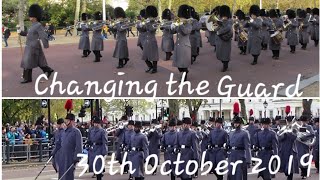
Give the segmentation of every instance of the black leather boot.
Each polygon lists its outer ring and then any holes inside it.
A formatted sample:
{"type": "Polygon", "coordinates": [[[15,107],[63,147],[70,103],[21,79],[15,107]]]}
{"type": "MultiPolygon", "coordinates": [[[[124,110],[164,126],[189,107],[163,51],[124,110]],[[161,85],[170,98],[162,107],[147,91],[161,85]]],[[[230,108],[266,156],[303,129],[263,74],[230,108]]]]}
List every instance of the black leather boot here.
{"type": "Polygon", "coordinates": [[[258,56],[257,55],[253,55],[254,59],[254,61],[250,64],[252,65],[256,65],[258,60],[258,56]]]}
{"type": "Polygon", "coordinates": [[[117,68],[119,69],[124,67],[123,60],[124,59],[119,59],[119,60],[117,68]]]}
{"type": "Polygon", "coordinates": [[[157,61],[153,61],[153,67],[151,73],[152,74],[157,73],[157,61]]]}
{"type": "Polygon", "coordinates": [[[226,72],[228,68],[228,61],[223,61],[222,64],[223,62],[223,67],[222,72],[226,72]]]}
{"type": "Polygon", "coordinates": [[[145,73],[146,71],[146,73],[150,72],[153,68],[153,66],[151,62],[147,60],[144,62],[146,63],[148,67],[148,69],[146,69],[145,73]]]}
{"type": "Polygon", "coordinates": [[[32,69],[25,69],[23,73],[23,81],[21,81],[21,84],[29,83],[32,82],[32,69]]]}
{"type": "Polygon", "coordinates": [[[47,78],[50,78],[51,74],[55,71],[48,66],[44,66],[46,67],[39,67],[44,71],[42,72],[47,73],[47,78]]]}

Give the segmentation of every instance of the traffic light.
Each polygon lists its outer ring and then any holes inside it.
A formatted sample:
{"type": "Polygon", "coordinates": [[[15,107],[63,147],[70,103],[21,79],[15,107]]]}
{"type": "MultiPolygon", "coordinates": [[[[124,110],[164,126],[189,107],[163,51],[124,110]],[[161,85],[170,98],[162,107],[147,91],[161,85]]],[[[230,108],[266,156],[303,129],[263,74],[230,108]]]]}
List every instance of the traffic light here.
{"type": "Polygon", "coordinates": [[[167,108],[164,114],[166,116],[164,117],[169,117],[170,114],[169,109],[170,108],[167,108]]]}
{"type": "Polygon", "coordinates": [[[86,116],[86,112],[85,108],[86,110],[85,106],[81,106],[80,113],[77,115],[80,117],[85,117],[86,116]]]}
{"type": "Polygon", "coordinates": [[[125,112],[126,116],[131,117],[133,116],[133,107],[131,106],[126,106],[125,108],[125,112]]]}
{"type": "Polygon", "coordinates": [[[41,108],[48,108],[48,100],[46,99],[42,99],[41,102],[41,108]]]}

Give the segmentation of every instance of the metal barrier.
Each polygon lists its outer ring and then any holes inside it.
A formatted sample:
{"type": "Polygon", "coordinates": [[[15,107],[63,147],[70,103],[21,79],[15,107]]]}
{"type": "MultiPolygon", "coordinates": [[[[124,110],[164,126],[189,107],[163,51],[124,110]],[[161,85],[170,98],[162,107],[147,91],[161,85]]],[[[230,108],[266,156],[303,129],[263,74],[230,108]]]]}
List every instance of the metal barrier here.
{"type": "MultiPolygon", "coordinates": [[[[22,162],[41,162],[45,161],[49,158],[50,154],[53,149],[51,144],[48,139],[40,138],[35,138],[31,139],[25,140],[22,141],[17,139],[15,140],[15,144],[11,144],[9,143],[11,142],[2,140],[2,162],[7,164],[11,163],[22,162]]],[[[110,155],[114,152],[116,151],[116,147],[117,143],[116,138],[112,136],[108,136],[108,155],[110,155]]],[[[87,138],[83,138],[83,143],[86,142],[87,138]]]]}

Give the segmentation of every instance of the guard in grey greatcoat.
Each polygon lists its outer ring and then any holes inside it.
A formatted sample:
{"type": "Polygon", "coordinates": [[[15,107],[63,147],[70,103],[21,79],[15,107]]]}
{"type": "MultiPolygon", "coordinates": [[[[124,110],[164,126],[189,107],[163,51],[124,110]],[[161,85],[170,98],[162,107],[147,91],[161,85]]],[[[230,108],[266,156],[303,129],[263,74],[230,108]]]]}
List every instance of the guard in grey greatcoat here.
{"type": "MultiPolygon", "coordinates": [[[[158,158],[159,160],[159,164],[155,164],[154,158],[150,159],[149,163],[152,167],[160,164],[160,148],[159,150],[160,145],[160,141],[162,137],[162,132],[160,128],[157,128],[157,130],[155,127],[151,128],[147,136],[148,137],[149,145],[148,147],[149,151],[149,155],[155,154],[158,158]]],[[[158,124],[158,122],[155,118],[152,122],[153,126],[154,125],[158,124]]],[[[156,175],[157,169],[157,167],[153,173],[153,175],[156,175]]]]}
{"type": "Polygon", "coordinates": [[[199,13],[196,12],[194,17],[198,22],[198,28],[195,29],[195,34],[196,36],[197,48],[198,46],[197,51],[197,52],[199,56],[200,49],[200,47],[201,49],[203,45],[202,44],[202,40],[201,31],[200,33],[202,26],[202,25],[200,21],[200,18],[199,13]]]}
{"type": "Polygon", "coordinates": [[[100,52],[104,50],[103,38],[101,34],[102,30],[102,29],[104,25],[102,22],[102,13],[100,12],[96,12],[94,15],[95,22],[93,23],[92,28],[93,33],[91,45],[91,49],[95,55],[95,59],[94,62],[100,62],[100,59],[102,56],[100,52]]]}
{"type": "MultiPolygon", "coordinates": [[[[55,132],[54,133],[54,144],[56,145],[60,143],[59,141],[61,140],[61,136],[64,130],[64,120],[61,118],[57,120],[57,128],[55,132]]],[[[61,156],[62,156],[61,153],[61,149],[59,149],[55,148],[51,154],[53,155],[53,154],[55,155],[52,161],[52,164],[54,168],[57,171],[55,172],[59,172],[59,165],[58,163],[62,161],[61,156]]]]}
{"type": "Polygon", "coordinates": [[[261,177],[265,180],[271,180],[273,175],[270,174],[269,168],[269,164],[270,158],[274,155],[278,155],[278,146],[279,142],[278,141],[277,134],[273,131],[270,128],[271,121],[270,118],[262,118],[261,121],[262,127],[263,125],[263,130],[258,132],[255,137],[254,146],[255,150],[258,151],[258,158],[262,160],[262,162],[260,166],[259,165],[259,169],[265,168],[266,169],[260,172],[259,171],[258,178],[261,177]]]}
{"type": "Polygon", "coordinates": [[[250,166],[251,162],[250,141],[249,133],[246,131],[241,129],[241,124],[243,123],[242,119],[238,116],[234,116],[233,122],[235,129],[230,132],[228,141],[227,146],[228,148],[230,153],[228,159],[228,165],[229,163],[228,170],[228,180],[247,180],[247,170],[248,166],[250,166]],[[237,165],[236,169],[235,174],[232,174],[232,170],[233,166],[229,164],[232,162],[234,163],[240,160],[242,161],[242,163],[237,165]]]}
{"type": "MultiPolygon", "coordinates": [[[[115,137],[116,137],[118,142],[121,142],[123,139],[124,134],[125,136],[125,132],[127,128],[123,126],[120,126],[115,132],[115,137]]],[[[121,165],[122,159],[122,151],[121,144],[119,143],[117,143],[116,150],[116,159],[121,165]]],[[[127,120],[127,116],[122,116],[120,120],[121,122],[121,120],[125,121],[127,120]]]]}
{"type": "MultiPolygon", "coordinates": [[[[177,33],[177,37],[174,49],[173,62],[173,66],[178,68],[179,72],[181,73],[185,73],[185,76],[184,81],[188,80],[187,79],[187,75],[189,71],[188,69],[191,64],[191,46],[189,37],[192,30],[192,26],[190,23],[186,22],[187,23],[179,24],[181,25],[172,24],[171,29],[175,31],[177,33]]],[[[179,17],[181,21],[185,21],[191,17],[190,10],[188,5],[181,5],[179,8],[178,13],[178,17],[179,17]]]]}
{"type": "MultiPolygon", "coordinates": [[[[201,159],[201,161],[205,151],[206,153],[204,158],[204,162],[206,162],[210,160],[209,157],[209,151],[207,149],[209,141],[209,137],[210,131],[213,129],[210,127],[206,127],[206,124],[205,126],[206,121],[205,120],[201,120],[200,124],[201,124],[202,141],[200,142],[200,146],[201,152],[200,150],[201,159]]],[[[214,171],[209,172],[212,174],[213,172],[214,171]]],[[[214,120],[213,117],[212,120],[214,120]]]]}
{"type": "MultiPolygon", "coordinates": [[[[94,165],[93,163],[96,157],[100,155],[104,157],[107,155],[108,151],[108,146],[107,148],[108,143],[108,139],[106,131],[101,127],[101,120],[99,117],[95,116],[93,118],[93,122],[94,126],[91,130],[90,132],[90,136],[88,138],[89,143],[90,141],[91,147],[88,152],[89,166],[89,172],[94,172],[94,167],[96,171],[100,171],[102,167],[103,169],[103,173],[105,171],[103,166],[103,163],[101,159],[99,157],[94,165]]],[[[103,176],[102,172],[101,174],[96,174],[97,180],[101,180],[103,176]]]]}
{"type": "MultiPolygon", "coordinates": [[[[283,29],[283,21],[279,18],[277,13],[275,9],[271,9],[269,12],[269,13],[271,20],[270,34],[273,34],[277,32],[278,31],[280,31],[281,34],[282,32],[283,31],[279,29],[283,29]]],[[[270,37],[269,45],[269,49],[272,50],[273,55],[272,58],[277,60],[278,58],[279,60],[280,51],[281,47],[281,43],[277,43],[271,38],[270,37]]]]}
{"type": "MultiPolygon", "coordinates": [[[[255,142],[254,140],[256,139],[254,138],[259,129],[259,127],[257,127],[254,123],[255,120],[254,117],[250,117],[249,120],[249,124],[246,129],[249,133],[250,137],[250,140],[251,150],[253,150],[253,146],[255,142]]],[[[255,152],[251,151],[252,157],[256,157],[255,154],[255,152]]],[[[254,164],[253,161],[252,164],[254,164]]]]}
{"type": "MultiPolygon", "coordinates": [[[[133,120],[129,120],[127,128],[126,128],[123,137],[122,135],[122,139],[119,139],[118,144],[119,142],[122,153],[121,151],[121,161],[125,161],[129,159],[128,154],[127,155],[127,159],[123,159],[124,157],[124,153],[128,152],[131,148],[131,136],[133,136],[135,132],[134,131],[134,122],[133,120]]],[[[124,168],[124,174],[127,174],[129,171],[129,167],[127,164],[124,168]]],[[[131,174],[130,173],[129,179],[133,179],[131,174]]]]}
{"type": "Polygon", "coordinates": [[[174,152],[175,142],[176,144],[177,138],[177,134],[176,127],[177,123],[175,119],[173,119],[169,121],[169,131],[168,131],[162,136],[161,143],[161,147],[164,151],[164,161],[165,161],[169,160],[171,163],[166,165],[166,171],[172,170],[170,176],[171,176],[171,180],[175,180],[175,175],[174,170],[175,172],[175,165],[172,163],[175,162],[177,157],[177,156],[174,152]]]}
{"type": "MultiPolygon", "coordinates": [[[[299,172],[299,166],[298,164],[299,160],[297,156],[297,149],[296,144],[297,132],[290,132],[280,131],[279,133],[278,131],[279,147],[279,155],[281,164],[279,172],[283,173],[287,176],[287,180],[293,180],[293,173],[298,174],[299,172]],[[289,168],[289,159],[292,154],[293,158],[293,163],[290,167],[292,168],[290,170],[289,168]]],[[[292,116],[288,116],[286,119],[288,128],[290,126],[291,126],[293,118],[292,116]]]]}
{"type": "Polygon", "coordinates": [[[83,50],[83,56],[81,57],[88,57],[91,52],[90,49],[89,31],[90,29],[87,23],[88,18],[88,14],[84,13],[82,13],[82,18],[81,16],[82,22],[80,24],[81,33],[80,38],[79,44],[78,48],[82,50],[83,50]]]}
{"type": "Polygon", "coordinates": [[[315,162],[315,166],[317,170],[317,173],[319,173],[319,132],[320,134],[319,129],[319,117],[315,117],[317,118],[314,118],[314,131],[316,138],[315,143],[313,147],[313,158],[315,162]]]}
{"type": "Polygon", "coordinates": [[[255,5],[252,5],[250,8],[250,14],[251,20],[250,18],[249,22],[244,26],[248,28],[248,44],[247,49],[248,47],[248,53],[250,53],[254,58],[253,62],[250,64],[255,65],[258,63],[258,58],[261,52],[261,45],[262,41],[261,32],[262,24],[262,20],[259,18],[258,17],[260,13],[260,9],[259,6],[255,5]]]}
{"type": "Polygon", "coordinates": [[[145,21],[146,13],[145,9],[142,9],[140,12],[140,23],[138,23],[136,27],[138,32],[139,32],[138,40],[137,43],[137,47],[138,45],[141,49],[142,51],[143,49],[143,42],[145,39],[145,31],[146,33],[145,25],[145,21]]]}
{"type": "Polygon", "coordinates": [[[231,19],[231,12],[229,6],[224,5],[220,7],[220,14],[219,14],[221,19],[218,23],[219,25],[217,29],[216,30],[215,29],[217,38],[216,41],[216,55],[217,59],[221,61],[223,64],[222,72],[226,72],[227,71],[229,62],[231,59],[230,54],[231,56],[231,40],[233,36],[233,32],[232,28],[233,24],[231,19]]]}
{"type": "Polygon", "coordinates": [[[148,151],[148,142],[147,137],[143,134],[141,133],[142,123],[141,121],[136,121],[134,127],[135,134],[131,136],[131,150],[129,153],[129,159],[132,163],[132,168],[136,170],[132,175],[135,179],[136,180],[144,180],[144,163],[146,159],[149,155],[148,151]]]}
{"type": "Polygon", "coordinates": [[[299,17],[299,42],[302,46],[301,48],[302,50],[306,50],[307,45],[309,42],[309,37],[308,28],[310,24],[308,21],[308,20],[306,16],[306,12],[305,10],[301,10],[298,15],[299,17]]]}
{"type": "Polygon", "coordinates": [[[196,60],[196,59],[199,54],[199,49],[201,45],[199,40],[201,37],[200,30],[202,25],[201,24],[199,21],[199,16],[198,14],[192,6],[191,9],[191,17],[194,19],[191,22],[192,26],[192,30],[190,36],[189,35],[191,47],[191,64],[193,64],[196,60]],[[199,39],[199,34],[200,34],[200,38],[199,39]]]}
{"type": "Polygon", "coordinates": [[[280,119],[281,121],[281,116],[276,116],[274,120],[276,122],[273,124],[272,124],[271,128],[273,128],[271,129],[277,133],[280,129],[281,131],[280,119]]]}
{"type": "Polygon", "coordinates": [[[260,12],[260,16],[262,19],[262,25],[261,32],[262,42],[261,47],[262,45],[262,50],[267,50],[269,41],[270,41],[270,36],[269,29],[272,23],[270,18],[268,17],[267,16],[266,10],[265,9],[261,9],[260,12]]]}
{"type": "MultiPolygon", "coordinates": [[[[304,129],[305,127],[308,132],[309,130],[310,135],[307,137],[302,137],[301,139],[297,139],[297,144],[296,142],[298,155],[299,162],[300,162],[301,159],[303,155],[308,154],[309,154],[309,146],[301,142],[301,141],[308,140],[303,138],[313,138],[315,134],[311,125],[308,125],[309,120],[308,120],[307,116],[302,115],[299,120],[301,122],[299,122],[304,129]]],[[[302,179],[306,179],[307,177],[307,175],[308,167],[305,167],[303,166],[299,163],[299,166],[301,170],[301,173],[302,179]]],[[[306,157],[304,160],[305,164],[307,162],[306,157]]]]}
{"type": "MultiPolygon", "coordinates": [[[[202,131],[199,129],[199,125],[197,121],[198,120],[194,120],[192,123],[191,129],[195,132],[198,139],[199,144],[201,144],[203,137],[202,131]]],[[[201,158],[202,156],[201,151],[201,147],[200,145],[198,150],[199,158],[198,164],[202,163],[201,162],[201,158]]],[[[198,170],[197,170],[194,175],[193,177],[196,178],[198,177],[198,170]]]]}
{"type": "Polygon", "coordinates": [[[56,145],[52,155],[55,157],[56,153],[60,152],[61,157],[61,161],[58,162],[59,169],[58,173],[59,173],[58,179],[62,178],[62,180],[73,180],[74,178],[74,173],[76,166],[80,159],[76,155],[82,153],[82,147],[83,149],[82,141],[82,137],[81,133],[79,129],[75,127],[75,116],[70,113],[66,115],[65,121],[66,127],[67,127],[63,132],[60,138],[60,139],[56,145]],[[63,177],[61,175],[65,174],[63,177]]]}
{"type": "Polygon", "coordinates": [[[299,25],[298,21],[294,18],[296,18],[296,14],[294,10],[289,10],[291,9],[287,10],[288,21],[286,22],[285,23],[285,24],[289,24],[287,28],[286,36],[287,38],[287,43],[290,47],[290,52],[294,54],[297,46],[299,42],[298,41],[298,34],[297,29],[299,25]]]}
{"type": "Polygon", "coordinates": [[[311,24],[311,39],[314,40],[315,46],[316,47],[318,46],[319,42],[319,10],[318,8],[314,8],[312,11],[312,15],[313,15],[311,22],[310,20],[311,24]]]}
{"type": "Polygon", "coordinates": [[[155,18],[159,17],[158,16],[157,8],[154,6],[148,6],[146,9],[146,17],[147,19],[145,27],[146,27],[145,39],[143,43],[143,53],[142,60],[144,60],[148,67],[149,68],[145,71],[148,73],[149,72],[152,74],[157,72],[157,63],[159,60],[159,56],[158,49],[157,40],[155,36],[158,26],[154,25],[158,22],[156,22],[155,18]]]}
{"type": "Polygon", "coordinates": [[[129,60],[129,54],[127,40],[126,34],[127,32],[127,27],[124,26],[124,24],[123,19],[127,17],[126,16],[125,11],[120,7],[118,7],[114,9],[114,14],[116,18],[116,22],[117,21],[113,28],[114,28],[117,30],[116,41],[116,46],[113,55],[113,57],[119,59],[117,68],[119,69],[124,67],[127,63],[129,60]]]}
{"type": "MultiPolygon", "coordinates": [[[[175,144],[175,151],[176,153],[180,153],[181,157],[181,161],[184,161],[184,163],[179,164],[179,171],[183,171],[181,175],[180,176],[181,180],[193,179],[191,178],[194,176],[190,176],[186,174],[186,166],[188,161],[190,160],[194,160],[198,162],[200,157],[199,152],[199,144],[197,136],[195,132],[190,129],[191,123],[191,118],[184,118],[183,121],[183,128],[178,134],[177,140],[175,144]]],[[[191,172],[194,168],[195,167],[191,165],[189,168],[189,172],[191,172]]]]}
{"type": "Polygon", "coordinates": [[[49,47],[48,36],[40,22],[42,18],[42,11],[41,7],[37,4],[32,4],[29,9],[29,19],[32,24],[28,32],[19,30],[18,28],[17,33],[22,36],[26,36],[26,44],[21,62],[21,68],[23,68],[23,80],[20,82],[23,84],[32,82],[32,68],[40,67],[44,73],[47,73],[47,77],[49,78],[54,70],[49,67],[42,48],[50,48],[49,47]],[[43,47],[42,46],[43,43],[43,47]]]}
{"type": "Polygon", "coordinates": [[[208,150],[210,161],[212,162],[213,166],[213,173],[216,175],[217,179],[218,180],[223,180],[223,175],[218,175],[216,171],[214,170],[217,166],[218,163],[223,160],[226,160],[226,153],[224,148],[223,148],[226,144],[228,140],[228,136],[227,132],[223,129],[222,124],[223,126],[223,119],[221,118],[217,118],[215,122],[215,128],[211,131],[209,135],[208,150]]]}
{"type": "Polygon", "coordinates": [[[236,13],[237,19],[235,25],[234,23],[235,39],[237,39],[239,50],[240,48],[240,54],[242,55],[246,55],[247,47],[247,41],[241,40],[240,35],[242,32],[246,32],[247,34],[247,29],[245,28],[244,27],[247,22],[245,19],[245,13],[243,11],[239,10],[238,9],[236,13]]]}
{"type": "MultiPolygon", "coordinates": [[[[161,48],[166,54],[166,60],[170,60],[170,59],[172,55],[172,51],[174,50],[174,46],[173,33],[171,29],[171,24],[165,24],[164,26],[160,28],[163,32],[162,39],[161,48]]],[[[165,21],[171,21],[172,15],[171,11],[169,9],[165,9],[162,13],[162,19],[165,21]]]]}

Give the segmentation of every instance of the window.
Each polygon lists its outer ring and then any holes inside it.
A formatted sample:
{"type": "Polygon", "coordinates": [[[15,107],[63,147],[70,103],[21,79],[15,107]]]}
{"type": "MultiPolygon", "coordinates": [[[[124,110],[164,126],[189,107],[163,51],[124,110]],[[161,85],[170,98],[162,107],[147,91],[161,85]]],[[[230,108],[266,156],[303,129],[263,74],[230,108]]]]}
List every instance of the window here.
{"type": "Polygon", "coordinates": [[[269,117],[271,118],[275,117],[273,115],[273,110],[270,110],[269,113],[269,117]]]}

